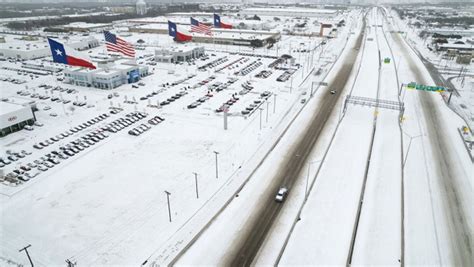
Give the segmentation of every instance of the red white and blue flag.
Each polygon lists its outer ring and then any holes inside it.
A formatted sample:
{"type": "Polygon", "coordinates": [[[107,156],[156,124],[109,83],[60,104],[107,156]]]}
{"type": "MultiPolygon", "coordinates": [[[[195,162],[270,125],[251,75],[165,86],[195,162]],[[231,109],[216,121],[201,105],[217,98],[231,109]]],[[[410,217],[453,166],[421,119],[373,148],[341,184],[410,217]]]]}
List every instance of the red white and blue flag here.
{"type": "Polygon", "coordinates": [[[190,19],[191,21],[191,30],[192,32],[201,33],[211,36],[212,36],[212,32],[211,31],[212,27],[203,23],[201,23],[197,20],[191,17],[190,19]]]}
{"type": "Polygon", "coordinates": [[[129,57],[135,57],[135,51],[134,46],[130,43],[121,38],[114,34],[108,31],[104,31],[104,35],[106,44],[107,51],[112,52],[117,52],[129,57]]]}
{"type": "Polygon", "coordinates": [[[170,21],[168,21],[168,25],[169,35],[175,38],[173,39],[178,42],[183,42],[190,41],[192,40],[192,36],[188,35],[178,32],[176,24],[170,21]]]}
{"type": "Polygon", "coordinates": [[[92,62],[87,55],[81,53],[72,48],[52,39],[48,38],[48,40],[50,47],[53,59],[54,62],[59,63],[65,64],[73,66],[78,66],[87,68],[96,69],[92,62]]]}
{"type": "Polygon", "coordinates": [[[228,29],[232,29],[232,25],[230,24],[226,24],[221,22],[220,16],[216,14],[214,14],[214,27],[219,28],[228,29]]]}

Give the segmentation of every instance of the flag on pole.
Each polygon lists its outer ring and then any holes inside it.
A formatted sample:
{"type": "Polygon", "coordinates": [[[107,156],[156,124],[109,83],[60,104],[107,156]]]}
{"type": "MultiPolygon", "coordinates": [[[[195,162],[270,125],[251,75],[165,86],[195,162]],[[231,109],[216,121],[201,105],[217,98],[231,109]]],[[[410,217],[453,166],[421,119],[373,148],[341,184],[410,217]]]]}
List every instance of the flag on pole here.
{"type": "Polygon", "coordinates": [[[220,16],[218,14],[214,14],[214,27],[219,28],[228,29],[232,29],[232,25],[230,24],[226,24],[221,22],[220,16]]]}
{"type": "Polygon", "coordinates": [[[52,39],[48,38],[48,42],[50,47],[53,59],[54,62],[74,66],[84,67],[92,69],[96,69],[92,62],[87,55],[79,52],[72,48],[52,39]]]}
{"type": "Polygon", "coordinates": [[[130,43],[121,38],[114,34],[108,31],[104,31],[104,35],[106,44],[106,47],[109,52],[117,52],[129,57],[135,57],[135,51],[134,46],[130,43]]]}
{"type": "Polygon", "coordinates": [[[181,33],[177,31],[177,27],[176,24],[170,21],[168,21],[168,25],[169,35],[175,38],[173,39],[178,42],[183,42],[190,41],[192,40],[192,36],[181,33]]]}
{"type": "Polygon", "coordinates": [[[197,20],[191,17],[190,19],[191,21],[191,31],[193,32],[202,33],[207,35],[212,36],[211,27],[212,29],[212,27],[203,23],[201,23],[197,20]]]}

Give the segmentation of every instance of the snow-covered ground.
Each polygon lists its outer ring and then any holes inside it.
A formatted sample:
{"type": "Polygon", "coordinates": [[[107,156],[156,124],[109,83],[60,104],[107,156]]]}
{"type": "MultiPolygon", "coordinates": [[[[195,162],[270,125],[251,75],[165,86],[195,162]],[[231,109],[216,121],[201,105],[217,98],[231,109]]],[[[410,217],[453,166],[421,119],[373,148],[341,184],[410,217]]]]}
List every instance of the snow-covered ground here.
{"type": "MultiPolygon", "coordinates": [[[[291,81],[282,83],[275,80],[284,70],[275,70],[267,80],[253,77],[275,59],[231,54],[227,52],[253,52],[264,55],[274,55],[295,47],[315,47],[321,39],[286,35],[277,49],[253,49],[209,44],[205,48],[216,55],[205,61],[197,61],[196,65],[175,65],[159,64],[150,68],[153,74],[141,80],[147,85],[135,89],[126,84],[110,92],[64,84],[56,80],[56,76],[24,77],[27,83],[19,85],[1,80],[2,97],[13,98],[19,90],[60,97],[73,101],[83,100],[94,107],[79,107],[71,108],[72,104],[61,104],[48,100],[36,100],[39,110],[36,114],[38,120],[45,125],[30,132],[25,130],[6,136],[0,140],[2,148],[18,151],[25,150],[33,154],[3,168],[5,173],[34,160],[132,111],[144,111],[149,114],[141,123],[158,114],[166,120],[138,137],[126,134],[131,127],[117,133],[111,133],[109,137],[29,181],[17,186],[0,185],[2,204],[0,256],[2,260],[27,265],[29,260],[17,250],[27,244],[33,244],[29,251],[36,265],[60,265],[68,258],[82,265],[123,264],[137,265],[148,259],[167,262],[186,245],[245,180],[270,148],[286,125],[302,107],[301,99],[308,99],[310,83],[325,76],[344,43],[335,38],[329,42],[334,48],[327,48],[311,69],[305,64],[311,54],[291,52],[304,67],[298,70],[291,81]],[[226,82],[237,69],[226,69],[218,73],[213,70],[197,71],[197,66],[227,55],[230,62],[242,57],[249,60],[239,67],[258,59],[264,64],[249,75],[243,77],[223,91],[219,92],[194,110],[185,107],[209,92],[207,86],[187,90],[187,95],[159,109],[147,106],[164,100],[182,90],[214,75],[216,79],[209,83],[226,82]],[[123,111],[41,150],[34,149],[33,144],[43,141],[109,110],[109,106],[122,107],[123,111]],[[213,112],[242,88],[241,84],[248,81],[256,88],[239,99],[229,110],[229,129],[224,131],[222,113],[213,112]],[[263,91],[269,91],[273,94],[262,102],[262,127],[260,131],[260,115],[258,111],[243,117],[239,112],[258,99],[263,91]],[[78,93],[72,94],[39,88],[40,83],[76,89],[78,93]],[[185,78],[192,73],[196,76],[176,86],[167,86],[163,91],[161,85],[185,78]],[[169,222],[165,190],[170,192],[172,222],[169,222]],[[161,92],[149,100],[140,102],[139,98],[154,91],[161,92]],[[311,79],[305,79],[313,68],[323,70],[319,76],[311,75],[311,79]],[[194,171],[198,174],[199,198],[196,198],[194,171]],[[214,151],[218,152],[218,177],[216,180],[214,151]],[[120,95],[109,100],[107,95],[115,91],[120,95]],[[137,100],[138,104],[125,104],[124,100],[137,100]],[[308,82],[302,87],[298,86],[304,79],[308,82]]],[[[138,51],[138,56],[152,55],[155,47],[172,44],[170,36],[134,33],[129,40],[142,39],[150,46],[138,51]]],[[[15,71],[4,70],[1,75],[14,78],[19,76],[15,71]]],[[[104,51],[103,46],[92,50],[91,55],[98,55],[104,51]]],[[[3,62],[5,66],[20,67],[19,63],[3,62]]],[[[322,48],[315,48],[314,58],[318,58],[322,48]]]]}

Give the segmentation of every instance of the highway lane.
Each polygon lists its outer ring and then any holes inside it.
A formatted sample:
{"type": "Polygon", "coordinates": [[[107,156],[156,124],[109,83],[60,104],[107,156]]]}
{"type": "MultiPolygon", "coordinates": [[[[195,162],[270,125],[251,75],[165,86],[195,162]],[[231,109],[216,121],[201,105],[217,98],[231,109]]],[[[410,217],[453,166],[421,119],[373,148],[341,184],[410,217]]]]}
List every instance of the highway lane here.
{"type": "MultiPolygon", "coordinates": [[[[463,179],[467,178],[468,173],[462,173],[457,167],[459,163],[454,160],[456,157],[447,138],[445,126],[440,120],[441,116],[432,95],[422,92],[416,91],[414,97],[419,101],[423,116],[427,127],[425,131],[428,137],[432,153],[436,163],[434,171],[439,179],[439,189],[446,218],[445,218],[449,233],[449,240],[443,240],[443,242],[449,242],[451,247],[451,252],[453,260],[452,264],[464,266],[472,266],[473,262],[472,239],[472,230],[469,225],[470,221],[468,213],[465,211],[471,207],[465,206],[461,196],[460,188],[463,179]]],[[[410,50],[398,34],[392,33],[392,37],[400,48],[411,71],[417,82],[424,84],[430,84],[430,81],[425,79],[419,66],[410,56],[410,50]]],[[[435,81],[440,82],[435,77],[431,76],[435,81]]],[[[410,179],[408,173],[405,178],[410,179]]],[[[407,264],[411,263],[407,258],[407,264]]]]}
{"type": "Polygon", "coordinates": [[[265,200],[265,204],[259,206],[256,212],[256,216],[252,216],[249,223],[251,229],[245,233],[239,244],[234,251],[229,252],[229,256],[230,262],[223,265],[242,266],[249,266],[252,262],[267,234],[271,226],[281,209],[282,205],[275,202],[274,197],[280,186],[285,186],[291,190],[297,176],[306,162],[306,159],[310,153],[316,142],[329,117],[334,110],[335,104],[341,96],[342,89],[346,85],[353,68],[363,40],[365,27],[365,20],[362,29],[355,44],[348,55],[344,64],[339,71],[335,80],[326,90],[323,97],[326,99],[312,117],[310,125],[305,130],[298,138],[288,154],[286,160],[286,164],[282,164],[279,168],[278,174],[274,179],[271,188],[267,188],[265,200]],[[335,94],[330,93],[331,90],[336,90],[335,94]]]}

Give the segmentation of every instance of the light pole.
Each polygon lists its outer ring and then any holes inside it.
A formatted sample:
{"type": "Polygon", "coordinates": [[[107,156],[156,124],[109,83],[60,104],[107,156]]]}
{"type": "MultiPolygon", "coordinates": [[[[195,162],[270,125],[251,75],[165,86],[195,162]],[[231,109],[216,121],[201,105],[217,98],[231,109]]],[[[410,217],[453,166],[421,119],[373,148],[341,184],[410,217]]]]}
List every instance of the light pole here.
{"type": "Polygon", "coordinates": [[[306,180],[305,195],[305,199],[307,199],[308,195],[308,191],[309,177],[311,164],[323,161],[321,160],[315,160],[317,161],[312,161],[308,163],[308,168],[306,180]]]}
{"type": "Polygon", "coordinates": [[[19,250],[19,252],[24,251],[25,251],[26,254],[28,258],[31,265],[31,267],[34,267],[34,265],[30,256],[27,249],[32,246],[31,245],[31,244],[28,245],[19,250]]]}
{"type": "Polygon", "coordinates": [[[276,111],[276,100],[277,94],[274,94],[274,100],[273,113],[277,112],[276,111]]]}
{"type": "Polygon", "coordinates": [[[269,101],[265,102],[267,103],[266,114],[266,123],[268,123],[268,115],[269,105],[269,101]]]}
{"type": "Polygon", "coordinates": [[[171,194],[171,193],[165,190],[164,192],[166,193],[167,199],[168,210],[169,216],[169,221],[172,222],[171,214],[170,201],[169,197],[171,194]]]}
{"type": "Polygon", "coordinates": [[[198,174],[195,172],[193,172],[193,173],[195,177],[195,181],[196,195],[197,199],[199,198],[198,187],[198,178],[197,180],[198,174]]]}
{"type": "Polygon", "coordinates": [[[219,152],[215,151],[213,151],[215,154],[215,158],[216,166],[215,164],[216,168],[216,179],[218,179],[218,156],[219,152]]]}
{"type": "Polygon", "coordinates": [[[260,113],[259,114],[259,127],[261,131],[262,128],[262,110],[264,109],[260,108],[259,109],[260,113]]]}
{"type": "Polygon", "coordinates": [[[411,146],[412,140],[416,138],[421,137],[424,135],[422,134],[415,136],[413,136],[413,137],[406,133],[404,134],[406,135],[410,138],[409,143],[406,154],[405,153],[404,161],[402,167],[404,170],[407,159],[408,154],[411,146]]]}

